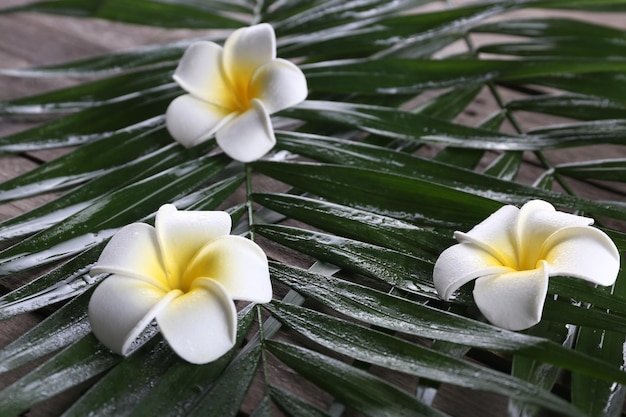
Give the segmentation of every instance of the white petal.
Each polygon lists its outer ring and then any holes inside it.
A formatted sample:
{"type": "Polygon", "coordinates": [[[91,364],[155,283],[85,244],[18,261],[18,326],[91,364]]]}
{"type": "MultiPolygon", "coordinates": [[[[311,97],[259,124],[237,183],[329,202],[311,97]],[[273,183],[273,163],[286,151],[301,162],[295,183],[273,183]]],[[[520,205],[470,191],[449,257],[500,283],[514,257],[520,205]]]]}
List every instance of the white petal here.
{"type": "MultiPolygon", "coordinates": [[[[157,213],[155,223],[157,240],[160,247],[165,268],[171,281],[180,278],[196,253],[209,242],[229,234],[231,227],[231,217],[224,211],[178,211],[174,205],[167,204],[162,206],[157,213]]],[[[173,288],[180,288],[180,281],[170,283],[173,288]]]]}
{"type": "Polygon", "coordinates": [[[549,203],[541,200],[532,200],[524,205],[520,210],[517,227],[517,238],[519,246],[518,250],[520,262],[519,270],[533,269],[540,258],[540,250],[545,240],[553,233],[563,228],[577,226],[586,226],[593,223],[593,219],[558,211],[549,203]]]}
{"type": "Polygon", "coordinates": [[[210,362],[220,357],[235,345],[237,316],[234,304],[225,291],[218,283],[206,280],[200,280],[192,290],[174,300],[157,315],[157,322],[164,337],[175,352],[185,360],[195,364],[201,364],[210,362]]]}
{"type": "Polygon", "coordinates": [[[223,70],[233,86],[243,86],[247,87],[255,71],[263,65],[275,59],[276,55],[276,42],[274,30],[271,25],[265,23],[235,30],[225,42],[223,56],[223,70]]]}
{"type": "Polygon", "coordinates": [[[542,258],[548,262],[548,270],[550,275],[568,275],[586,280],[590,282],[606,286],[614,284],[620,267],[620,256],[617,248],[611,239],[601,230],[588,226],[572,227],[562,229],[551,235],[546,241],[544,245],[542,258]]]}
{"type": "Polygon", "coordinates": [[[548,286],[548,274],[544,267],[545,262],[541,262],[538,269],[494,275],[477,279],[475,285],[473,294],[477,306],[490,323],[502,328],[510,330],[522,330],[530,327],[540,322],[548,286]]]}
{"type": "Polygon", "coordinates": [[[259,159],[275,146],[276,141],[270,119],[268,114],[262,103],[256,99],[251,100],[251,108],[233,119],[219,130],[216,135],[216,140],[218,144],[227,155],[236,160],[242,162],[250,162],[259,159]]]}
{"type": "Polygon", "coordinates": [[[517,207],[510,205],[506,205],[497,210],[479,224],[475,226],[467,233],[455,232],[454,236],[460,243],[465,242],[469,242],[477,245],[497,258],[505,265],[513,266],[517,264],[517,246],[515,232],[516,223],[519,212],[517,207]]]}
{"type": "Polygon", "coordinates": [[[198,99],[191,95],[187,94],[178,97],[173,100],[168,107],[166,113],[166,125],[169,132],[174,139],[186,147],[191,147],[210,139],[218,129],[234,117],[237,113],[232,113],[228,110],[198,99]]]}
{"type": "Polygon", "coordinates": [[[212,42],[202,41],[193,44],[186,50],[175,72],[173,77],[183,89],[190,93],[197,98],[202,100],[224,108],[233,109],[234,104],[232,90],[222,71],[222,58],[223,52],[222,47],[212,42]]]}
{"type": "Polygon", "coordinates": [[[112,275],[103,281],[95,290],[90,300],[88,310],[88,316],[94,334],[103,344],[116,353],[125,355],[131,344],[162,308],[174,298],[179,295],[180,291],[166,292],[143,281],[119,275],[112,275]]]}
{"type": "Polygon", "coordinates": [[[433,274],[434,285],[438,293],[444,300],[448,300],[454,292],[463,285],[472,280],[481,277],[493,274],[506,273],[512,269],[502,265],[500,261],[478,246],[468,243],[454,245],[443,251],[435,263],[433,274]]]}
{"type": "Polygon", "coordinates": [[[199,251],[185,274],[185,279],[190,280],[205,277],[219,282],[233,299],[265,303],[270,301],[272,297],[272,291],[267,258],[262,249],[255,243],[248,239],[237,236],[227,236],[216,240],[207,245],[199,251]]]}
{"type": "Polygon", "coordinates": [[[167,281],[154,228],[144,223],[133,223],[122,228],[113,236],[102,252],[96,264],[91,269],[90,273],[93,275],[101,273],[112,273],[140,279],[166,291],[170,288],[167,281]]]}
{"type": "Polygon", "coordinates": [[[301,102],[307,97],[308,92],[306,79],[303,73],[297,66],[290,62],[282,59],[277,59],[259,68],[255,73],[251,82],[251,88],[254,96],[263,102],[269,114],[271,114],[301,102]]]}

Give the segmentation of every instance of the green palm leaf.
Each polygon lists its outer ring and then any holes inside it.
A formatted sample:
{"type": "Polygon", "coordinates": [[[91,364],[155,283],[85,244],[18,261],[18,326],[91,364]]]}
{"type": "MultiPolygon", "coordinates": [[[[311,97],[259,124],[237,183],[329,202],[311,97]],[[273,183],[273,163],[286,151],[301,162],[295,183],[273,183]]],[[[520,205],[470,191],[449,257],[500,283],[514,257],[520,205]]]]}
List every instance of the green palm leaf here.
{"type": "Polygon", "coordinates": [[[189,38],[52,65],[0,69],[1,83],[16,77],[75,77],[73,86],[0,102],[0,117],[13,118],[43,114],[54,118],[0,139],[0,159],[18,158],[27,153],[46,150],[58,156],[30,171],[0,183],[0,203],[25,202],[30,209],[0,222],[1,321],[36,312],[43,320],[0,349],[0,373],[20,372],[0,393],[0,416],[15,416],[54,397],[68,395],[66,416],[346,416],[472,415],[466,408],[452,412],[437,401],[448,388],[463,401],[465,388],[496,395],[500,409],[483,400],[482,416],[506,407],[510,416],[552,413],[569,416],[612,417],[622,413],[626,373],[623,368],[626,314],[623,273],[614,288],[595,288],[569,277],[553,277],[541,324],[525,332],[508,332],[486,323],[474,303],[469,286],[462,287],[450,302],[442,302],[434,288],[431,271],[439,254],[453,243],[452,231],[469,229],[504,204],[521,205],[531,199],[545,199],[561,209],[594,217],[622,251],[626,250],[624,189],[625,88],[624,29],[585,20],[595,11],[626,12],[626,0],[544,0],[461,2],[357,0],[199,1],[52,0],[0,10],[0,14],[36,12],[171,28],[203,29],[189,38]],[[188,210],[226,210],[232,217],[235,233],[252,238],[268,252],[275,299],[265,306],[240,305],[236,347],[214,362],[201,366],[185,363],[173,353],[155,325],[149,327],[127,358],[110,353],[92,334],[86,311],[92,291],[104,277],[87,274],[111,235],[122,226],[137,221],[152,222],[155,211],[166,202],[188,210]],[[171,76],[185,48],[198,38],[222,43],[232,29],[258,22],[270,22],[276,29],[278,56],[296,61],[305,73],[310,91],[307,101],[275,115],[277,146],[265,159],[249,164],[235,163],[218,152],[214,139],[188,150],[174,144],[164,125],[164,109],[182,92],[171,76]],[[529,10],[577,10],[585,13],[534,17],[529,10]],[[27,203],[32,196],[48,197],[46,204],[27,203]],[[610,153],[592,153],[611,144],[610,153]],[[541,122],[527,124],[528,113],[541,122]]]}

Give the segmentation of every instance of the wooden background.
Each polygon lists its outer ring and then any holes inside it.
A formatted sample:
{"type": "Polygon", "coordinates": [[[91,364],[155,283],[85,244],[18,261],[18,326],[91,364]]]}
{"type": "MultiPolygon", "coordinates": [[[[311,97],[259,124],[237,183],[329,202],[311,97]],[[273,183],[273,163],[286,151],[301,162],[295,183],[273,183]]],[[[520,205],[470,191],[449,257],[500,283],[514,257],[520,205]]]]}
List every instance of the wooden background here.
{"type": "MultiPolygon", "coordinates": [[[[167,30],[112,23],[100,20],[71,18],[21,13],[10,15],[0,15],[0,68],[18,68],[57,63],[94,56],[116,50],[121,50],[183,38],[201,36],[207,32],[186,30],[167,30]]],[[[454,416],[470,417],[474,416],[493,417],[505,415],[506,402],[497,397],[458,388],[444,387],[435,402],[440,408],[454,416]]],[[[69,79],[40,79],[0,76],[0,101],[34,94],[71,85],[77,81],[69,79]]],[[[0,181],[14,177],[58,156],[63,151],[55,150],[0,158],[0,181]]],[[[626,157],[626,149],[618,146],[596,146],[546,154],[553,163],[609,157],[626,157]]],[[[0,347],[5,345],[44,318],[46,312],[35,312],[0,323],[0,347]]],[[[26,413],[30,417],[46,417],[60,414],[87,385],[84,385],[46,401],[26,413]]],[[[583,196],[596,199],[611,199],[624,200],[626,188],[613,184],[590,184],[578,181],[571,184],[583,196]]],[[[498,108],[486,90],[457,120],[474,125],[498,108]]],[[[32,127],[46,120],[43,116],[0,117],[0,137],[32,127]]],[[[0,205],[0,220],[8,218],[37,206],[52,196],[36,197],[0,205]]],[[[605,23],[626,29],[626,16],[617,14],[585,14],[567,13],[567,15],[605,23]]],[[[525,128],[555,123],[561,120],[528,113],[518,113],[517,117],[525,128]]],[[[521,182],[532,183],[540,171],[533,155],[529,153],[519,178],[521,182]]],[[[7,374],[0,375],[0,390],[33,367],[29,365],[7,374]]],[[[5,279],[0,284],[0,290],[4,293],[20,284],[17,280],[5,279]]],[[[22,0],[2,0],[0,8],[29,2],[22,0]]],[[[270,256],[283,258],[291,256],[275,248],[269,248],[270,256]]],[[[523,15],[547,15],[549,11],[525,11],[523,15]]],[[[507,99],[517,96],[514,92],[503,90],[503,97],[507,99]]],[[[462,45],[455,45],[442,53],[456,52],[462,45]]],[[[476,37],[475,42],[492,41],[487,37],[476,37]]],[[[456,1],[455,5],[469,1],[456,1]]]]}

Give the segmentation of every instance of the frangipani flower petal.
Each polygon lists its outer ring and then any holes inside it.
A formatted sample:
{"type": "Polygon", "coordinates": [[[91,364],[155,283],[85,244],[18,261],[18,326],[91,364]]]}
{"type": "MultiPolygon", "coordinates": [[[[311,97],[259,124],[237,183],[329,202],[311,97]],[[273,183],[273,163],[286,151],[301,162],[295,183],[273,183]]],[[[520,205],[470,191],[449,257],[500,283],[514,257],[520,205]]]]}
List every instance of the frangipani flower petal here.
{"type": "Polygon", "coordinates": [[[510,205],[505,205],[492,214],[482,222],[475,226],[468,233],[456,232],[454,235],[459,243],[469,242],[482,248],[500,260],[504,264],[511,265],[516,263],[516,257],[517,247],[515,233],[516,233],[515,226],[519,211],[517,207],[510,205]]]}
{"type": "Polygon", "coordinates": [[[301,102],[307,97],[308,92],[306,78],[300,69],[294,64],[286,60],[281,59],[277,59],[264,65],[255,72],[251,82],[251,88],[257,93],[256,97],[262,101],[265,106],[268,113],[271,114],[301,102]]]}
{"type": "Polygon", "coordinates": [[[513,269],[503,266],[499,260],[481,248],[472,244],[458,244],[450,247],[443,251],[435,263],[433,275],[435,287],[440,296],[447,301],[456,290],[466,283],[480,277],[495,274],[500,274],[511,272],[513,269]]]}
{"type": "Polygon", "coordinates": [[[196,255],[185,274],[186,277],[202,276],[220,283],[231,297],[235,299],[263,303],[271,302],[272,290],[269,277],[267,257],[260,247],[248,239],[237,236],[225,236],[206,245],[196,255]]]}
{"type": "Polygon", "coordinates": [[[150,284],[137,279],[118,275],[112,275],[103,281],[96,289],[91,297],[88,309],[88,315],[93,332],[102,343],[114,352],[122,355],[126,354],[131,344],[157,314],[161,310],[174,298],[179,295],[180,291],[165,292],[150,284]]]}
{"type": "Polygon", "coordinates": [[[272,25],[264,23],[235,30],[226,40],[223,48],[211,42],[200,42],[189,47],[183,56],[173,77],[189,94],[176,98],[169,106],[166,113],[166,125],[172,137],[186,147],[195,146],[215,135],[218,144],[228,156],[241,162],[250,162],[264,156],[276,143],[269,115],[300,102],[307,97],[307,84],[303,73],[298,67],[288,61],[276,58],[276,39],[272,25]]]}
{"type": "Polygon", "coordinates": [[[247,87],[250,80],[257,69],[276,58],[276,43],[275,34],[272,26],[266,23],[256,25],[239,29],[235,31],[229,36],[224,45],[223,66],[224,71],[231,82],[232,87],[239,85],[247,87]]]}
{"type": "Polygon", "coordinates": [[[503,207],[467,233],[456,232],[455,236],[460,243],[445,250],[436,262],[433,276],[435,287],[442,298],[447,300],[457,288],[475,278],[474,297],[476,304],[487,319],[494,324],[512,330],[526,329],[540,321],[547,290],[548,277],[556,275],[568,275],[602,285],[613,285],[619,272],[620,256],[616,246],[606,234],[591,226],[593,219],[556,211],[551,204],[536,199],[527,203],[519,210],[511,205],[503,207]],[[502,256],[502,247],[511,252],[510,256],[502,256]]]}
{"type": "Polygon", "coordinates": [[[174,139],[185,147],[191,147],[199,144],[211,138],[220,127],[237,115],[226,109],[196,98],[190,94],[186,94],[178,97],[173,100],[168,107],[166,113],[166,125],[169,132],[174,139]]]}
{"type": "Polygon", "coordinates": [[[92,275],[103,273],[113,273],[142,280],[166,291],[168,287],[167,281],[154,228],[146,224],[140,223],[135,223],[124,227],[115,234],[102,252],[97,263],[90,271],[92,275]]]}
{"type": "Polygon", "coordinates": [[[174,80],[185,90],[197,98],[224,108],[232,108],[233,104],[231,89],[229,82],[224,76],[221,65],[223,51],[222,47],[212,42],[202,41],[193,44],[187,48],[180,61],[173,76],[174,80]]]}
{"type": "Polygon", "coordinates": [[[495,325],[508,330],[520,330],[528,328],[536,324],[540,321],[548,286],[548,274],[545,268],[545,262],[541,262],[537,269],[493,275],[477,279],[475,285],[473,293],[476,304],[488,321],[495,325]]]}
{"type": "Polygon", "coordinates": [[[201,364],[210,362],[220,357],[235,345],[236,325],[237,320],[235,307],[227,292],[216,282],[208,280],[197,280],[190,291],[172,301],[166,308],[161,310],[157,316],[157,322],[165,339],[177,354],[190,363],[201,364]]]}
{"type": "Polygon", "coordinates": [[[262,102],[254,98],[251,103],[253,105],[247,111],[241,114],[229,122],[218,131],[216,135],[216,141],[223,151],[232,158],[241,162],[250,162],[260,158],[273,148],[276,142],[272,125],[268,114],[262,102]]]}
{"type": "Polygon", "coordinates": [[[619,271],[620,261],[620,256],[617,248],[611,239],[601,230],[589,227],[570,227],[558,231],[550,236],[544,244],[545,255],[542,256],[547,262],[550,275],[565,275],[580,278],[593,283],[605,286],[612,285],[619,271]]]}
{"type": "Polygon", "coordinates": [[[520,209],[517,224],[517,233],[518,249],[521,269],[530,269],[534,268],[544,241],[552,234],[559,230],[569,227],[582,226],[588,226],[593,223],[593,219],[558,211],[549,203],[541,200],[532,200],[527,203],[520,209]]]}
{"type": "Polygon", "coordinates": [[[104,250],[93,271],[114,273],[99,284],[91,298],[88,313],[94,334],[114,352],[125,355],[133,342],[154,318],[157,322],[162,333],[174,351],[187,361],[194,363],[207,363],[221,356],[235,344],[237,318],[234,300],[239,299],[261,302],[271,301],[272,293],[267,257],[257,244],[242,237],[229,235],[232,218],[225,212],[197,211],[178,211],[174,205],[168,204],[161,207],[157,213],[154,227],[139,222],[121,229],[104,250]]]}
{"type": "MultiPolygon", "coordinates": [[[[157,239],[161,252],[165,269],[171,281],[174,277],[181,277],[194,255],[208,242],[229,235],[231,227],[231,217],[224,211],[178,211],[174,205],[168,204],[161,206],[157,213],[155,223],[157,239]]],[[[180,282],[170,282],[171,287],[180,287],[180,282]]]]}

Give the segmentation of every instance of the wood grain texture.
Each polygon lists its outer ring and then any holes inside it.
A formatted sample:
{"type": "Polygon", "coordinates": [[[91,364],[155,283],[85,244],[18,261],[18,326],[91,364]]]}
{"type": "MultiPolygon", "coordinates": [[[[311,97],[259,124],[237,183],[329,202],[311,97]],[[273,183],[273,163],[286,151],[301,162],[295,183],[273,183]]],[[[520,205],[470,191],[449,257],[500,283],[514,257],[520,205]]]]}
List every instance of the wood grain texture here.
{"type": "MultiPolygon", "coordinates": [[[[51,64],[93,56],[115,50],[120,50],[182,38],[202,35],[203,31],[177,30],[166,30],[114,23],[103,21],[20,13],[12,15],[0,15],[0,68],[15,68],[51,64]]],[[[506,401],[499,397],[444,385],[434,403],[449,415],[461,417],[497,417],[505,415],[506,401]]],[[[0,101],[26,96],[72,85],[78,81],[69,79],[37,79],[4,77],[0,76],[0,101]]],[[[37,166],[37,160],[46,161],[58,156],[63,151],[49,151],[31,155],[0,157],[0,181],[14,177],[37,166]]],[[[576,160],[595,159],[601,157],[626,157],[625,147],[602,146],[547,153],[550,162],[554,164],[576,160]]],[[[88,382],[41,404],[26,413],[27,417],[46,417],[59,415],[88,387],[88,382]]],[[[43,318],[44,314],[32,313],[0,323],[0,347],[6,345],[43,318]]],[[[456,120],[474,126],[499,108],[486,89],[471,106],[456,120]]],[[[595,199],[625,200],[625,188],[612,184],[604,184],[601,188],[580,180],[571,184],[581,195],[595,199]]],[[[38,125],[44,119],[34,116],[0,117],[0,137],[38,125]]],[[[0,205],[0,220],[20,214],[48,200],[48,196],[36,197],[0,205]]],[[[266,244],[270,257],[296,265],[309,266],[310,260],[275,245],[266,244]]],[[[527,153],[519,181],[531,184],[540,172],[539,163],[532,153],[527,153]]],[[[555,123],[558,119],[530,113],[519,113],[517,117],[524,129],[555,123]]],[[[585,14],[585,18],[626,28],[626,19],[623,15],[585,14]]],[[[7,374],[0,375],[0,388],[9,384],[31,369],[30,366],[7,374]]],[[[260,397],[260,391],[253,389],[250,393],[245,411],[250,412],[260,397]]],[[[294,376],[284,372],[280,375],[281,385],[293,387],[294,376]]],[[[389,379],[410,390],[402,376],[385,374],[389,379]]],[[[261,188],[276,189],[276,185],[261,178],[261,188]]],[[[501,90],[505,100],[518,96],[517,92],[501,90]]],[[[319,397],[319,405],[329,405],[332,399],[319,397]]],[[[457,44],[444,53],[453,53],[464,47],[457,44]]],[[[27,3],[27,1],[11,0],[6,6],[27,3]]],[[[530,11],[533,16],[542,15],[546,11],[530,11]]],[[[581,14],[567,13],[577,18],[581,14]]],[[[469,1],[457,1],[457,5],[469,1]]],[[[301,387],[305,391],[313,387],[301,387]]],[[[477,38],[478,43],[486,38],[477,38]]],[[[488,157],[482,166],[488,163],[488,157]]]]}

